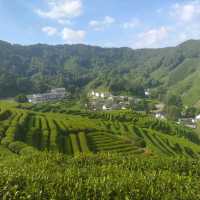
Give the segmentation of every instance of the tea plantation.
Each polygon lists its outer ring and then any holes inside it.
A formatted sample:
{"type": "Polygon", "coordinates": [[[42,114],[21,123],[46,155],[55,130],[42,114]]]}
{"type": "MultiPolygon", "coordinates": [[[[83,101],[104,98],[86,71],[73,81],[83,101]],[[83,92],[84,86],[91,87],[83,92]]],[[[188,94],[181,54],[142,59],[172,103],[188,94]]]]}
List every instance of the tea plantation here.
{"type": "Polygon", "coordinates": [[[47,110],[37,110],[27,107],[20,107],[17,105],[6,103],[0,103],[0,189],[0,199],[96,199],[200,199],[199,165],[200,149],[200,140],[198,135],[191,129],[178,125],[174,122],[158,120],[149,115],[136,113],[129,111],[97,112],[77,111],[69,110],[61,113],[47,110]]]}
{"type": "Polygon", "coordinates": [[[65,199],[69,200],[84,199],[119,199],[125,200],[129,199],[144,200],[152,199],[156,200],[161,199],[169,200],[174,199],[189,200],[200,199],[200,184],[199,180],[200,176],[200,172],[199,168],[200,162],[197,160],[192,160],[184,158],[157,158],[146,156],[139,156],[131,155],[125,156],[112,154],[80,155],[71,158],[63,156],[63,154],[45,153],[31,153],[21,156],[7,155],[7,159],[5,156],[0,156],[0,199],[57,199],[61,200],[65,199]]]}

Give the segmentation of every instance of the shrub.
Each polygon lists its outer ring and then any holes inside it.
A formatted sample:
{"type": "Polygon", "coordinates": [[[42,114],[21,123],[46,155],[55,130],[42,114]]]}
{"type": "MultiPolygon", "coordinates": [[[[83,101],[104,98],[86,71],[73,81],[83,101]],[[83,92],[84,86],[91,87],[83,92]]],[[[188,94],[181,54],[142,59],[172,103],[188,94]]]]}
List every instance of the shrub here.
{"type": "Polygon", "coordinates": [[[25,143],[18,141],[14,142],[13,142],[9,144],[8,148],[13,152],[19,154],[23,148],[27,147],[27,145],[25,143]]]}

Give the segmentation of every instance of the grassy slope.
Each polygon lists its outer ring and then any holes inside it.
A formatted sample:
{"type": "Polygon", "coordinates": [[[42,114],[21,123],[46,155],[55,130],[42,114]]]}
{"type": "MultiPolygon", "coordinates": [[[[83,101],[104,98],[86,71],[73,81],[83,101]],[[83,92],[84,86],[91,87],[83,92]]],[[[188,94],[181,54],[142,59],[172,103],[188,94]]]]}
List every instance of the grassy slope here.
{"type": "Polygon", "coordinates": [[[200,92],[199,86],[200,82],[199,80],[200,76],[200,59],[187,59],[185,62],[180,65],[173,71],[171,73],[169,77],[170,77],[169,84],[172,86],[169,86],[169,91],[173,92],[171,93],[182,94],[183,100],[185,104],[190,105],[195,104],[199,99],[199,95],[198,95],[200,92]]]}
{"type": "Polygon", "coordinates": [[[187,105],[193,105],[197,102],[199,101],[200,97],[199,98],[200,91],[199,87],[200,81],[200,59],[198,58],[186,58],[186,59],[175,67],[171,69],[167,68],[167,66],[161,66],[150,74],[150,76],[164,84],[166,88],[166,92],[175,94],[179,94],[183,97],[183,102],[187,105]]]}

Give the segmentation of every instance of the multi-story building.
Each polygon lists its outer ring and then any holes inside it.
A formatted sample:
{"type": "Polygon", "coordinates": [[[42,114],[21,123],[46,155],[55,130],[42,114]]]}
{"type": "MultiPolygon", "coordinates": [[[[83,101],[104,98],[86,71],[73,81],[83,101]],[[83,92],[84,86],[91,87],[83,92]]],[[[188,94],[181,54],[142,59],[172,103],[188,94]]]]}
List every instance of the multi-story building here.
{"type": "Polygon", "coordinates": [[[28,95],[27,97],[29,102],[32,103],[41,103],[49,101],[58,100],[64,99],[66,96],[66,89],[64,88],[54,88],[56,89],[52,89],[50,92],[46,93],[38,94],[28,95]]]}

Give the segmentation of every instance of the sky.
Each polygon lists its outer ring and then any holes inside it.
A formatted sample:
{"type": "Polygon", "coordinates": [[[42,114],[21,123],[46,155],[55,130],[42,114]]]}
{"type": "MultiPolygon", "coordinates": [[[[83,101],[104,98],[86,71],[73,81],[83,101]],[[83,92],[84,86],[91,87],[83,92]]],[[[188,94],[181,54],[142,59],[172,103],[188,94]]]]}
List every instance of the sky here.
{"type": "Polygon", "coordinates": [[[0,40],[26,45],[39,43],[56,44],[75,44],[80,43],[105,47],[129,47],[134,49],[143,48],[160,48],[170,46],[175,46],[189,39],[200,39],[200,0],[122,0],[0,0],[0,40]]]}

